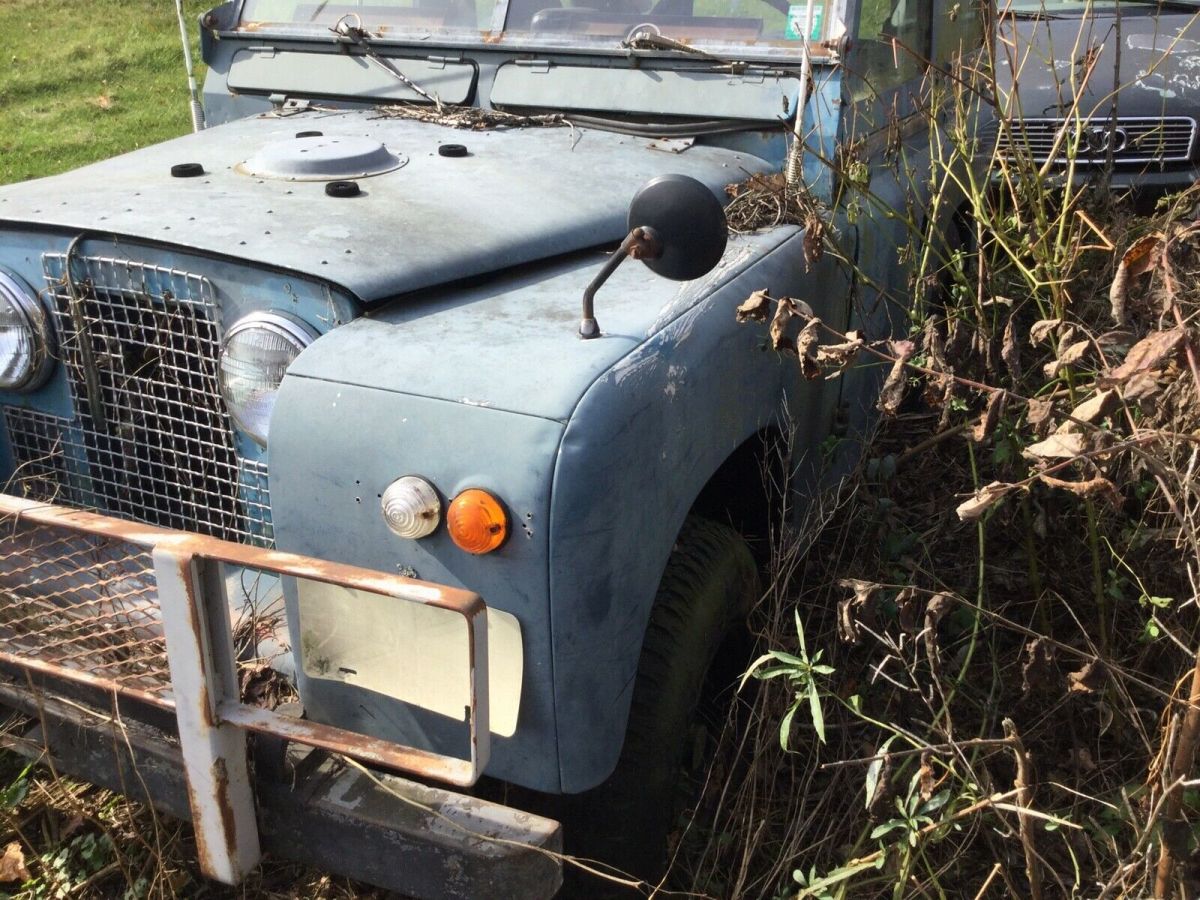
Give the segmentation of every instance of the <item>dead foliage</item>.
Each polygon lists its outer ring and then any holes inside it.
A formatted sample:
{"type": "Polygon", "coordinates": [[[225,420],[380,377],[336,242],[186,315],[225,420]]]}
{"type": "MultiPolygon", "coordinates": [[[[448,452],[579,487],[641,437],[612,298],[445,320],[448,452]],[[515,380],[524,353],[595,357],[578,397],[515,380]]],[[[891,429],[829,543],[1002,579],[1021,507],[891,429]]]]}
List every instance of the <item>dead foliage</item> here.
{"type": "MultiPolygon", "coordinates": [[[[1189,705],[1190,683],[1200,699],[1200,494],[1195,472],[1200,463],[1200,224],[1192,215],[1200,187],[1146,218],[1115,207],[1103,193],[1048,197],[1039,183],[1002,173],[1002,189],[1020,200],[998,211],[980,207],[973,261],[955,264],[959,289],[914,312],[911,329],[900,338],[874,339],[821,322],[804,303],[758,291],[737,309],[738,318],[802,367],[805,377],[840,377],[855,363],[882,367],[881,427],[855,478],[825,493],[800,526],[780,521],[773,554],[771,591],[754,615],[757,650],[803,656],[818,649],[834,674],[819,677],[824,742],[802,739],[811,726],[794,713],[787,750],[779,743],[779,722],[796,698],[779,679],[740,694],[715,750],[699,812],[680,839],[674,886],[712,897],[1121,897],[1196,895],[1195,836],[1200,808],[1183,786],[1195,784],[1200,712],[1189,705]],[[798,610],[804,625],[803,645],[791,620],[798,610]],[[1045,237],[1061,223],[1059,244],[1045,237]]],[[[914,276],[914,286],[938,282],[934,271],[914,276]]]]}
{"type": "Polygon", "coordinates": [[[800,225],[804,227],[804,253],[806,264],[810,266],[819,260],[824,251],[826,235],[826,214],[817,201],[802,187],[788,185],[782,173],[761,174],[756,172],[741,182],[729,184],[726,188],[726,194],[730,199],[726,207],[726,217],[731,231],[737,235],[782,225],[800,225]]]}

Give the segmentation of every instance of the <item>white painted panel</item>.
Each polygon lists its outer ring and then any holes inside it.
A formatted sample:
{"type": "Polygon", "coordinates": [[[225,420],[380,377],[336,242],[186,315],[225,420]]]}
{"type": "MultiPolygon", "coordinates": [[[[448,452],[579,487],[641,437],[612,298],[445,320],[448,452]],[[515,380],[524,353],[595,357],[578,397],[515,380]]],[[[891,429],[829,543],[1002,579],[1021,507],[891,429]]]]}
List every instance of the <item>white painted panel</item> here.
{"type": "MultiPolygon", "coordinates": [[[[297,578],[303,666],[308,677],[345,682],[465,722],[470,688],[466,619],[457,613],[362,591],[297,578]]],[[[519,622],[511,614],[488,608],[488,673],[491,733],[507,737],[515,733],[523,675],[522,641],[519,622]]]]}

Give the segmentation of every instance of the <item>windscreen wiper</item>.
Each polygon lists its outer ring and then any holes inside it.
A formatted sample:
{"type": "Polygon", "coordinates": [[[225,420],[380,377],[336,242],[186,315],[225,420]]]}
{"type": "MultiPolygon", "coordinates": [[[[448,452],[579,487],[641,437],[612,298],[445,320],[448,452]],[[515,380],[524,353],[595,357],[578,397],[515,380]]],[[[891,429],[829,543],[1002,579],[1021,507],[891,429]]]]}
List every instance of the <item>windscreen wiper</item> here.
{"type": "Polygon", "coordinates": [[[1007,17],[1022,20],[1043,20],[1061,19],[1065,16],[1048,12],[1043,9],[1014,9],[1010,7],[1000,10],[1001,19],[1007,17]]]}
{"type": "Polygon", "coordinates": [[[1121,2],[1135,4],[1141,6],[1155,6],[1164,10],[1188,12],[1195,13],[1200,12],[1200,5],[1186,0],[1121,0],[1121,2]]]}
{"type": "Polygon", "coordinates": [[[653,25],[642,25],[636,27],[619,45],[625,50],[665,50],[694,56],[717,63],[719,68],[727,70],[734,74],[741,74],[747,66],[745,62],[730,60],[683,42],[666,36],[655,30],[653,25]]]}
{"type": "Polygon", "coordinates": [[[388,59],[377,54],[371,45],[373,34],[362,27],[361,20],[357,14],[347,14],[340,19],[331,30],[334,34],[358,47],[368,59],[389,73],[411,90],[431,103],[440,110],[443,105],[439,97],[427,91],[402,72],[388,59]],[[351,24],[352,19],[357,21],[357,24],[351,24]]]}
{"type": "MultiPolygon", "coordinates": [[[[671,38],[652,29],[656,27],[651,24],[643,24],[635,27],[631,33],[620,43],[621,48],[628,50],[652,50],[677,52],[713,62],[716,70],[727,71],[735,75],[743,74],[749,66],[748,62],[732,60],[709,52],[681,41],[671,38]]],[[[797,70],[772,64],[771,69],[787,74],[797,74],[797,70]]]]}

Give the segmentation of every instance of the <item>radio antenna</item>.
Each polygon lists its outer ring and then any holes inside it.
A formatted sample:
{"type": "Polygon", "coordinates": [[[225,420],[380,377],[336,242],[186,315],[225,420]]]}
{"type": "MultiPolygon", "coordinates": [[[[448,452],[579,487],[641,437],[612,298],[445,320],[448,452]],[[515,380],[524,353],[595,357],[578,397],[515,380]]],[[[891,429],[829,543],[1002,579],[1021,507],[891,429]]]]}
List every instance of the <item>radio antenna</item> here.
{"type": "Polygon", "coordinates": [[[189,91],[189,103],[194,133],[205,129],[205,117],[195,77],[189,39],[183,6],[183,0],[176,0],[175,4],[180,32],[189,91]]]}

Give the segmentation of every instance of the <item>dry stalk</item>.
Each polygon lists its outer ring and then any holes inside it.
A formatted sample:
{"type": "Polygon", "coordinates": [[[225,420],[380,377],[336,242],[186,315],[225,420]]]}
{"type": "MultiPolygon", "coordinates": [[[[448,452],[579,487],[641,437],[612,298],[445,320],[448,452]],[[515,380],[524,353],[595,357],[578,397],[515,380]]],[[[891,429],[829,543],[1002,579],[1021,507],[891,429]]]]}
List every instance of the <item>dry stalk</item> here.
{"type": "Polygon", "coordinates": [[[1195,658],[1187,708],[1169,774],[1169,786],[1161,819],[1163,838],[1156,873],[1154,894],[1155,898],[1166,898],[1170,889],[1176,861],[1176,856],[1169,836],[1182,825],[1181,812],[1183,800],[1182,782],[1191,769],[1197,747],[1200,742],[1200,651],[1195,658]]]}
{"type": "MultiPolygon", "coordinates": [[[[1012,719],[1006,717],[1002,723],[1006,736],[1014,755],[1016,768],[1016,775],[1014,783],[1018,804],[1022,810],[1029,810],[1032,806],[1033,788],[1032,761],[1022,742],[1012,719]]],[[[1043,894],[1040,864],[1036,848],[1033,827],[1029,813],[1022,811],[1018,813],[1019,833],[1025,857],[1026,867],[1026,874],[1029,884],[1031,900],[1042,900],[1043,894]]]]}

